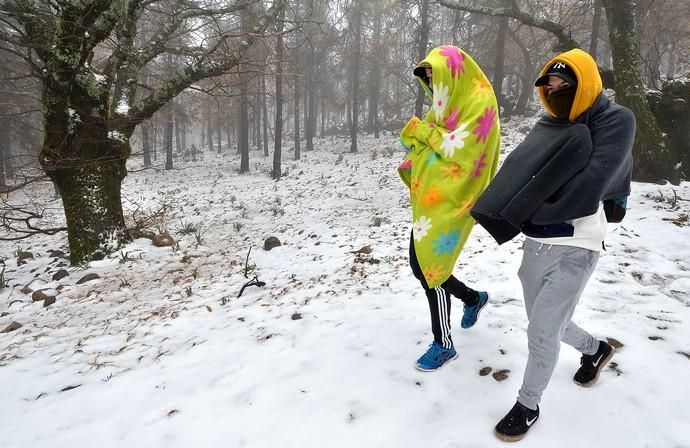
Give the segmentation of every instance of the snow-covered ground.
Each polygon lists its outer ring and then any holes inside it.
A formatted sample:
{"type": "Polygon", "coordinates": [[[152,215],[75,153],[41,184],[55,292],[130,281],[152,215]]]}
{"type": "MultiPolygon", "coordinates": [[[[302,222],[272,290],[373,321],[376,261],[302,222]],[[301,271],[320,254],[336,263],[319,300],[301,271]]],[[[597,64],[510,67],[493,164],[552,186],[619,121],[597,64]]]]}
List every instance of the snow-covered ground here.
{"type": "MultiPolygon", "coordinates": [[[[237,175],[238,156],[206,154],[203,162],[178,163],[177,171],[136,171],[127,176],[123,190],[127,210],[151,213],[167,202],[171,207],[158,226],[167,228],[179,244],[173,247],[155,248],[148,239],[139,239],[108,258],[79,268],[67,268],[69,276],[55,282],[52,277],[66,261],[48,251],[66,249],[66,236],[42,237],[18,244],[0,243],[10,287],[0,290],[0,331],[15,320],[22,328],[0,335],[0,448],[80,447],[504,447],[493,435],[493,427],[514,403],[527,356],[525,315],[517,276],[521,239],[499,246],[477,225],[456,267],[456,275],[471,286],[489,291],[490,304],[472,330],[453,329],[460,358],[434,373],[418,372],[412,364],[432,340],[426,298],[406,265],[410,220],[406,191],[394,171],[402,156],[395,134],[377,140],[363,135],[359,154],[348,154],[349,142],[339,138],[319,139],[315,153],[303,153],[302,161],[284,161],[288,175],[276,183],[268,177],[271,161],[252,152],[251,175],[237,175]],[[57,295],[56,303],[45,308],[20,291],[27,285],[57,295]],[[249,263],[265,288],[248,287],[239,299],[248,248],[252,247],[249,263]],[[35,255],[18,267],[15,252],[18,247],[35,255]],[[284,245],[265,252],[262,242],[273,235],[284,245]],[[87,273],[97,273],[101,278],[76,285],[87,273]],[[507,379],[499,381],[491,374],[507,369],[507,379]],[[493,370],[488,376],[478,374],[485,366],[493,370]],[[355,254],[366,245],[372,253],[355,254]]],[[[595,387],[584,389],[571,382],[580,356],[566,345],[541,405],[541,418],[521,444],[530,447],[690,447],[690,386],[690,221],[690,183],[679,186],[634,184],[625,223],[611,227],[607,247],[575,313],[575,320],[598,337],[611,337],[623,344],[595,387]]],[[[503,145],[510,150],[521,138],[525,123],[508,123],[503,145]]],[[[460,321],[461,302],[454,302],[452,322],[460,321]]],[[[43,199],[51,205],[52,190],[44,186],[43,199]]]]}

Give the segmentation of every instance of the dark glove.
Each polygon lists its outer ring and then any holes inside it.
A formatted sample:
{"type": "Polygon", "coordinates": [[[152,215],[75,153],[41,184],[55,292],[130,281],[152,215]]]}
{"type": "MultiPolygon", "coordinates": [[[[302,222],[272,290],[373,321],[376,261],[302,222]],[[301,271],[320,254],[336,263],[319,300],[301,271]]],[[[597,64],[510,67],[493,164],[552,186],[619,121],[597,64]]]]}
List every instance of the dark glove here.
{"type": "Polygon", "coordinates": [[[624,197],[620,197],[603,201],[604,207],[604,211],[606,216],[607,222],[614,223],[621,223],[626,213],[627,200],[627,196],[622,196],[624,197]]]}

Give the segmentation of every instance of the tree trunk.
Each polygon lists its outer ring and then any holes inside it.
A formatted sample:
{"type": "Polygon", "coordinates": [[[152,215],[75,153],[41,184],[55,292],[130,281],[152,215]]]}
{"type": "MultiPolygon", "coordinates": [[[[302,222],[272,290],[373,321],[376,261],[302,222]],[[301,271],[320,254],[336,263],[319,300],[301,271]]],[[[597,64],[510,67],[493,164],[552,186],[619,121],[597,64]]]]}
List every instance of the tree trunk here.
{"type": "Polygon", "coordinates": [[[279,19],[279,26],[276,47],[276,67],[275,90],[275,125],[274,148],[272,175],[273,179],[279,180],[282,174],[281,159],[282,161],[282,142],[283,114],[283,67],[284,49],[282,29],[283,30],[282,21],[285,15],[282,12],[279,19]]]}
{"type": "Polygon", "coordinates": [[[225,118],[225,126],[228,142],[228,153],[232,154],[232,148],[235,143],[235,115],[233,112],[237,108],[228,107],[227,115],[225,118]]]}
{"type": "Polygon", "coordinates": [[[70,94],[61,82],[48,78],[43,87],[44,119],[44,141],[39,159],[42,167],[57,188],[63,202],[68,232],[71,263],[77,266],[93,259],[100,259],[128,240],[121,203],[121,184],[126,174],[126,161],[130,153],[129,140],[130,135],[108,130],[108,121],[103,115],[103,109],[96,107],[98,99],[84,94],[77,95],[70,100],[65,95],[70,94]],[[75,112],[68,115],[68,106],[75,112]]]}
{"type": "Polygon", "coordinates": [[[267,103],[266,84],[265,75],[262,75],[261,82],[261,104],[263,112],[263,141],[264,157],[269,157],[268,142],[268,112],[267,103]]]}
{"type": "Polygon", "coordinates": [[[672,161],[678,169],[680,179],[687,181],[690,177],[690,80],[679,79],[666,84],[660,91],[652,91],[647,93],[651,108],[662,131],[666,136],[672,161]]]}
{"type": "Polygon", "coordinates": [[[678,171],[673,169],[667,144],[647,101],[640,71],[641,66],[638,37],[634,29],[633,9],[632,0],[603,0],[609,27],[609,37],[613,58],[613,66],[616,88],[616,101],[632,110],[636,117],[637,127],[633,152],[633,179],[637,181],[655,182],[661,179],[667,179],[674,183],[678,183],[678,171]]]}
{"type": "Polygon", "coordinates": [[[324,91],[323,93],[324,88],[322,83],[321,88],[321,106],[320,110],[321,114],[320,127],[320,137],[322,138],[324,137],[326,121],[326,100],[324,91]]]}
{"type": "MultiPolygon", "coordinates": [[[[497,99],[499,108],[507,117],[509,111],[507,105],[504,100],[503,89],[503,85],[505,58],[505,48],[506,36],[508,31],[509,21],[508,17],[502,17],[498,19],[499,23],[498,33],[496,39],[494,66],[493,86],[497,99]]],[[[503,6],[510,7],[510,0],[503,0],[503,6]]]]}
{"type": "MultiPolygon", "coordinates": [[[[313,96],[310,100],[310,126],[312,135],[312,139],[315,139],[317,136],[316,132],[318,120],[319,108],[318,95],[320,92],[316,78],[316,73],[313,76],[314,79],[312,87],[313,91],[313,96]]],[[[317,64],[317,69],[319,68],[317,64]]]]}
{"type": "Polygon", "coordinates": [[[179,126],[180,128],[180,132],[179,132],[181,139],[181,147],[183,152],[181,153],[183,154],[187,153],[187,126],[184,120],[180,120],[179,126]]]}
{"type": "MultiPolygon", "coordinates": [[[[373,131],[375,138],[379,139],[379,132],[378,113],[381,77],[381,45],[380,40],[381,26],[375,26],[374,33],[372,40],[372,60],[369,83],[368,107],[369,111],[368,118],[368,127],[370,132],[373,131]]],[[[381,10],[377,8],[373,23],[378,24],[381,20],[381,10]]]]}
{"type": "Polygon", "coordinates": [[[262,140],[263,137],[262,132],[263,112],[262,111],[262,102],[260,94],[258,91],[260,87],[260,82],[257,88],[257,93],[254,95],[255,99],[255,112],[254,114],[256,118],[254,125],[255,125],[256,131],[255,130],[256,138],[255,147],[257,151],[261,151],[263,145],[262,140]]]}
{"type": "MultiPolygon", "coordinates": [[[[238,147],[241,154],[240,173],[245,173],[249,171],[249,141],[248,94],[248,76],[247,72],[248,66],[244,64],[238,64],[240,89],[240,97],[239,116],[238,120],[239,130],[238,147]]],[[[250,27],[249,19],[249,10],[245,9],[240,12],[241,32],[248,32],[250,27]]]]}
{"type": "Polygon", "coordinates": [[[0,120],[0,193],[7,185],[7,181],[9,177],[9,173],[6,174],[6,164],[10,157],[10,132],[8,120],[0,120]]]}
{"type": "Polygon", "coordinates": [[[259,96],[258,92],[252,95],[253,103],[249,102],[252,106],[252,143],[257,151],[261,149],[261,109],[259,106],[259,96]]]}
{"type": "MultiPolygon", "coordinates": [[[[418,58],[417,62],[421,61],[426,56],[429,37],[428,12],[429,0],[421,0],[420,25],[418,48],[417,54],[418,58]]],[[[425,97],[425,93],[420,83],[417,88],[417,96],[415,104],[415,116],[419,117],[423,117],[423,108],[425,97]]]]}
{"type": "Polygon", "coordinates": [[[353,19],[354,44],[353,53],[353,66],[351,75],[352,97],[352,117],[350,130],[351,144],[350,152],[354,153],[358,152],[357,144],[357,140],[359,116],[359,78],[361,55],[361,25],[362,13],[360,5],[358,1],[354,6],[353,19]]]}
{"type": "Polygon", "coordinates": [[[352,102],[350,99],[352,96],[352,90],[351,81],[348,85],[347,95],[346,106],[346,113],[347,127],[348,129],[352,129],[352,102]]]}
{"type": "Polygon", "coordinates": [[[381,74],[379,64],[375,64],[376,66],[372,74],[373,79],[371,81],[373,86],[371,90],[374,90],[370,96],[369,109],[370,107],[369,114],[370,130],[373,130],[374,136],[376,139],[380,138],[380,124],[378,119],[379,99],[381,80],[381,74]]]}
{"type": "Polygon", "coordinates": [[[211,100],[208,100],[206,109],[207,113],[207,130],[206,128],[207,144],[208,150],[209,152],[213,151],[213,116],[212,109],[211,100]]]}
{"type": "Polygon", "coordinates": [[[649,50],[647,56],[647,67],[648,65],[647,75],[648,79],[646,84],[650,89],[658,90],[660,87],[659,82],[660,84],[661,77],[660,70],[662,61],[661,60],[661,55],[658,47],[653,41],[649,46],[649,50]]]}
{"type": "Polygon", "coordinates": [[[240,75],[240,88],[241,92],[240,96],[239,117],[239,136],[238,145],[241,156],[240,173],[245,173],[249,171],[249,128],[247,84],[247,78],[246,74],[242,73],[240,75]]]}
{"type": "Polygon", "coordinates": [[[205,144],[207,139],[206,134],[207,127],[203,124],[203,114],[202,117],[202,123],[200,127],[201,128],[199,146],[200,150],[202,150],[205,144]]]}
{"type": "MultiPolygon", "coordinates": [[[[128,239],[121,204],[121,183],[126,171],[124,160],[108,163],[95,163],[78,168],[62,169],[49,172],[51,178],[56,185],[63,202],[66,218],[71,264],[78,265],[93,260],[100,259],[117,248],[128,239]]],[[[105,142],[94,142],[96,146],[105,142]]]]}
{"type": "Polygon", "coordinates": [[[180,124],[181,120],[178,114],[174,117],[175,135],[175,152],[178,156],[178,158],[182,157],[184,153],[184,148],[182,144],[180,124]]]}
{"type": "Polygon", "coordinates": [[[142,150],[144,153],[144,166],[147,168],[151,166],[151,121],[147,120],[141,124],[141,142],[142,150]]]}
{"type": "Polygon", "coordinates": [[[304,97],[305,103],[305,150],[308,151],[314,151],[314,146],[313,141],[315,129],[313,125],[315,121],[314,113],[315,115],[316,92],[315,83],[315,69],[314,65],[315,61],[315,51],[313,45],[309,45],[306,51],[306,59],[307,61],[305,73],[305,93],[304,97]]]}
{"type": "Polygon", "coordinates": [[[173,128],[174,124],[173,117],[172,105],[168,105],[168,109],[166,112],[166,124],[164,136],[164,140],[166,157],[165,170],[171,170],[173,167],[173,128]]]}
{"type": "Polygon", "coordinates": [[[593,11],[592,29],[591,36],[589,53],[596,61],[597,57],[599,38],[599,33],[601,24],[601,20],[602,0],[594,0],[593,11]]]}
{"type": "Polygon", "coordinates": [[[300,83],[299,77],[296,77],[294,83],[294,160],[298,160],[301,158],[300,137],[300,87],[299,89],[300,83]]]}
{"type": "Polygon", "coordinates": [[[509,30],[511,36],[520,49],[522,53],[524,61],[525,71],[518,76],[522,84],[519,98],[512,113],[517,115],[521,115],[525,113],[529,100],[532,96],[534,91],[534,86],[535,72],[529,49],[526,47],[515,33],[509,30]]]}
{"type": "MultiPolygon", "coordinates": [[[[465,19],[463,13],[456,9],[453,13],[452,36],[451,40],[451,44],[459,47],[461,46],[457,31],[460,27],[462,23],[465,19]]],[[[469,47],[467,50],[470,51],[469,47]]]]}
{"type": "Polygon", "coordinates": [[[236,113],[236,116],[234,120],[233,139],[236,145],[236,154],[241,155],[240,138],[241,131],[240,130],[241,122],[240,124],[241,118],[239,113],[240,109],[238,106],[236,113]]]}
{"type": "Polygon", "coordinates": [[[156,125],[156,121],[150,120],[152,133],[152,152],[153,160],[157,162],[158,154],[157,147],[159,134],[158,133],[158,129],[156,125]]]}
{"type": "Polygon", "coordinates": [[[217,113],[217,117],[215,129],[216,129],[217,145],[217,153],[220,154],[222,153],[222,136],[221,134],[222,128],[221,124],[222,110],[220,103],[218,104],[217,113]]]}

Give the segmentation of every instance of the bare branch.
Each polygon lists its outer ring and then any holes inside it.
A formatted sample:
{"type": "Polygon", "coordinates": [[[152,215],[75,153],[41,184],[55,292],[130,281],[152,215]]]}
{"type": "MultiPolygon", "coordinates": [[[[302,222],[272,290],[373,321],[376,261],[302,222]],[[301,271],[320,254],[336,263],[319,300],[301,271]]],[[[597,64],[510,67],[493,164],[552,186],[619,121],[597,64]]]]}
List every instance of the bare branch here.
{"type": "Polygon", "coordinates": [[[198,60],[194,64],[187,67],[183,72],[163,83],[161,87],[155,90],[132,108],[126,119],[125,126],[129,128],[130,132],[142,121],[149,118],[165,104],[184,90],[200,80],[221,75],[228,72],[239,64],[249,48],[260,38],[265,36],[266,31],[275,24],[277,17],[285,2],[281,0],[276,2],[262,19],[260,23],[255,26],[253,32],[244,34],[240,42],[231,53],[219,57],[215,55],[215,50],[226,44],[230,36],[224,36],[198,60]]]}
{"type": "Polygon", "coordinates": [[[0,241],[16,241],[32,237],[39,234],[50,235],[54,235],[60,232],[66,231],[67,227],[60,227],[46,228],[36,227],[31,221],[41,219],[44,217],[42,212],[37,212],[24,209],[10,204],[3,200],[1,209],[2,213],[0,220],[2,226],[7,232],[2,233],[16,234],[13,236],[4,236],[0,237],[0,241]]]}
{"type": "Polygon", "coordinates": [[[23,182],[10,186],[4,185],[0,185],[0,193],[4,194],[19,190],[33,183],[41,181],[45,181],[49,180],[47,175],[43,175],[41,176],[37,176],[29,178],[23,182]]]}
{"type": "Polygon", "coordinates": [[[517,2],[513,1],[511,7],[491,7],[479,5],[458,0],[438,0],[437,3],[448,8],[467,12],[492,16],[508,17],[517,20],[526,25],[544,30],[555,36],[558,40],[558,44],[555,50],[560,51],[566,51],[571,49],[580,47],[579,43],[573,39],[569,32],[564,27],[557,23],[546,19],[541,19],[520,11],[517,6],[517,2]]]}

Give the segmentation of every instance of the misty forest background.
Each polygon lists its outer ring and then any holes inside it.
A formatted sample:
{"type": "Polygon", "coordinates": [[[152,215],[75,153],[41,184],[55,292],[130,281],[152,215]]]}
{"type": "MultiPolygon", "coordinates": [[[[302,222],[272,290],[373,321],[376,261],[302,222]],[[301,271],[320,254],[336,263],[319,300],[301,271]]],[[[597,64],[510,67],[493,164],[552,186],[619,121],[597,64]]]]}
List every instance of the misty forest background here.
{"type": "MultiPolygon", "coordinates": [[[[681,183],[690,174],[690,82],[690,2],[675,0],[436,0],[285,0],[263,1],[171,0],[1,0],[0,5],[0,145],[0,239],[20,241],[35,235],[67,232],[72,265],[101,259],[144,231],[150,220],[123,214],[121,187],[128,159],[141,159],[144,169],[175,170],[178,162],[201,161],[207,152],[241,154],[239,166],[227,166],[227,171],[280,179],[286,162],[313,150],[316,138],[348,135],[350,152],[367,150],[357,143],[364,132],[378,138],[383,132],[396,133],[412,115],[423,116],[426,98],[410,70],[434,46],[453,43],[468,52],[489,76],[499,97],[502,122],[517,122],[540,112],[532,84],[543,64],[557,52],[580,46],[597,59],[609,94],[636,113],[638,126],[634,152],[636,181],[681,183]],[[39,201],[16,203],[10,199],[37,182],[51,182],[65,212],[64,226],[45,223],[39,201]],[[252,159],[273,158],[271,172],[252,170],[252,159]]],[[[184,172],[173,171],[181,188],[184,184],[184,172]]]]}

